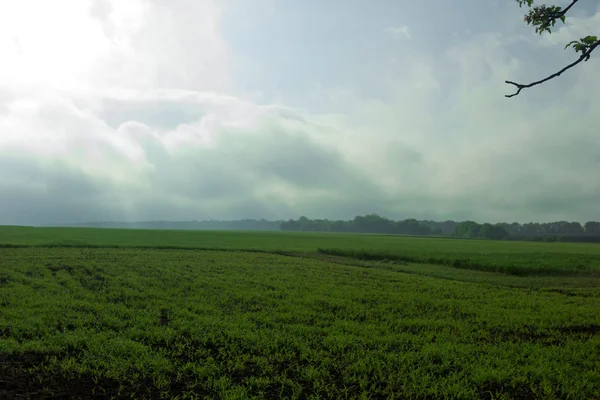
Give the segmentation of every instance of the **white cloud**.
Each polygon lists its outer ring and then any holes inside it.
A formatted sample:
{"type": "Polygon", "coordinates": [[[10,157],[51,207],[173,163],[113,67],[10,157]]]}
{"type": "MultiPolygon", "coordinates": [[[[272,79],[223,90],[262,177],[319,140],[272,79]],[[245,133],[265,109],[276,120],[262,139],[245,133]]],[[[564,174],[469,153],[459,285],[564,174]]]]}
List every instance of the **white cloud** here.
{"type": "Polygon", "coordinates": [[[579,40],[584,37],[590,35],[600,36],[600,11],[590,16],[569,16],[566,20],[564,25],[560,22],[555,26],[559,29],[553,29],[552,34],[544,33],[540,38],[540,42],[545,45],[552,46],[560,46],[564,47],[568,43],[574,40],[579,40]]]}
{"type": "MultiPolygon", "coordinates": [[[[221,13],[216,2],[118,0],[45,2],[22,0],[10,18],[0,4],[0,51],[7,56],[0,72],[0,223],[39,223],[55,221],[126,219],[183,219],[256,217],[287,218],[303,214],[313,217],[347,218],[359,213],[378,212],[402,218],[408,217],[501,220],[585,219],[594,217],[600,188],[596,173],[600,164],[600,138],[597,134],[600,84],[596,77],[599,64],[595,58],[573,72],[577,78],[567,90],[560,82],[527,91],[510,101],[502,96],[511,89],[504,84],[505,79],[520,80],[535,66],[534,60],[515,57],[514,46],[530,49],[533,44],[492,33],[475,33],[440,52],[425,48],[403,54],[399,62],[375,77],[387,90],[379,97],[365,95],[356,90],[324,86],[314,93],[331,113],[314,113],[279,104],[259,105],[250,97],[237,94],[229,46],[220,34],[221,13]],[[49,20],[28,15],[32,9],[43,11],[49,20]]],[[[388,34],[411,37],[407,27],[401,27],[388,34]]]]}
{"type": "Polygon", "coordinates": [[[139,0],[60,0],[49,2],[39,0],[25,0],[0,6],[0,50],[4,56],[0,83],[6,86],[47,88],[75,91],[92,91],[108,87],[129,87],[138,88],[157,87],[182,88],[198,90],[231,90],[229,50],[217,30],[221,13],[213,0],[204,0],[192,2],[178,1],[171,2],[139,0]]]}

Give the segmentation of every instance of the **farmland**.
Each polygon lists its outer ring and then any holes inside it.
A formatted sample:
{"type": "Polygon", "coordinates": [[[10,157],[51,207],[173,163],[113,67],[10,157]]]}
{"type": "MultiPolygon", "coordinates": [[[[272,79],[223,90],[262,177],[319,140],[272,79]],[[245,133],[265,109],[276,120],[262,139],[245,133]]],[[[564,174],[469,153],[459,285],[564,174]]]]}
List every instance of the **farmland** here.
{"type": "Polygon", "coordinates": [[[92,397],[260,399],[264,398],[465,399],[600,398],[600,246],[592,244],[493,242],[375,235],[185,231],[109,230],[105,229],[0,227],[0,398],[92,397]]]}

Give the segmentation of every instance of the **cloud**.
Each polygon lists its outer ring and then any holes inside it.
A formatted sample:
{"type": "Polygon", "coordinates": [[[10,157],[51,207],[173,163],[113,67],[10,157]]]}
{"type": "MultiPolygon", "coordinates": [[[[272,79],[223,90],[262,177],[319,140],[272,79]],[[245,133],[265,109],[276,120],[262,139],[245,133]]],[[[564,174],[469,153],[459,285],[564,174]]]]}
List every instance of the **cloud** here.
{"type": "Polygon", "coordinates": [[[545,34],[540,38],[540,42],[544,45],[551,46],[557,46],[559,45],[563,47],[568,43],[574,40],[579,40],[584,37],[590,35],[600,36],[600,10],[594,14],[586,16],[569,16],[566,20],[563,26],[560,22],[556,29],[552,34],[545,34]]]}
{"type": "Polygon", "coordinates": [[[395,27],[389,27],[384,30],[387,34],[388,34],[393,38],[397,40],[402,38],[406,38],[411,39],[412,37],[410,33],[410,30],[408,26],[404,25],[405,26],[395,27]]]}
{"type": "Polygon", "coordinates": [[[238,210],[259,209],[264,217],[278,218],[291,215],[316,199],[340,200],[342,195],[358,196],[367,187],[373,194],[379,190],[359,169],[346,161],[336,149],[318,143],[309,136],[310,125],[303,121],[300,113],[279,106],[258,106],[232,97],[185,91],[122,92],[118,97],[87,97],[85,102],[65,95],[12,103],[9,116],[2,120],[2,129],[10,129],[13,134],[0,136],[1,188],[5,223],[45,223],[72,220],[104,219],[203,218],[249,217],[238,210]],[[197,116],[173,126],[164,126],[154,123],[152,111],[158,109],[183,109],[197,116]],[[15,200],[21,196],[29,199],[25,203],[15,200]],[[36,212],[24,212],[25,205],[36,212]]]}
{"type": "MultiPolygon", "coordinates": [[[[596,177],[600,161],[600,138],[597,134],[600,82],[596,77],[599,66],[597,57],[573,71],[571,76],[525,92],[510,100],[502,96],[511,89],[504,84],[505,79],[526,80],[538,73],[538,54],[561,63],[563,55],[541,42],[493,32],[473,32],[440,50],[422,45],[399,54],[381,53],[370,78],[380,90],[366,91],[319,82],[311,87],[305,110],[282,101],[259,103],[251,96],[236,89],[235,66],[229,45],[221,33],[222,10],[212,1],[119,0],[46,2],[26,0],[16,7],[12,18],[0,7],[0,51],[10,56],[0,77],[0,223],[29,224],[99,220],[123,220],[233,218],[281,218],[300,217],[352,218],[356,214],[375,212],[396,218],[476,219],[490,221],[574,219],[582,221],[595,218],[600,182],[596,177]],[[28,15],[39,3],[51,22],[28,15]]],[[[410,34],[397,27],[396,35],[410,34]]]]}
{"type": "Polygon", "coordinates": [[[231,89],[230,74],[231,60],[229,50],[219,32],[220,10],[214,0],[202,0],[191,2],[179,0],[170,2],[155,0],[59,0],[50,3],[39,0],[24,0],[14,4],[0,6],[0,46],[4,59],[0,81],[3,85],[52,88],[82,92],[109,87],[122,87],[139,88],[160,87],[226,91],[231,89]]]}

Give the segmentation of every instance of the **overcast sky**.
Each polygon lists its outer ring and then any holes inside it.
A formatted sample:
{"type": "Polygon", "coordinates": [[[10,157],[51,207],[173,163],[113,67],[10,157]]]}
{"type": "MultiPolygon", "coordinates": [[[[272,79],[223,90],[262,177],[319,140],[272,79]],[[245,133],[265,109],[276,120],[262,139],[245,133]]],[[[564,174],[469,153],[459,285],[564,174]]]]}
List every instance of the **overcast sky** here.
{"type": "Polygon", "coordinates": [[[402,0],[9,0],[0,2],[0,224],[26,224],[115,220],[279,218],[348,218],[372,212],[396,219],[507,221],[600,220],[600,54],[559,78],[510,99],[503,97],[513,89],[504,83],[506,79],[526,82],[547,76],[577,57],[563,45],[586,34],[600,34],[600,1],[588,0],[577,5],[572,18],[552,35],[537,35],[523,23],[524,10],[511,0],[406,1],[402,0]]]}

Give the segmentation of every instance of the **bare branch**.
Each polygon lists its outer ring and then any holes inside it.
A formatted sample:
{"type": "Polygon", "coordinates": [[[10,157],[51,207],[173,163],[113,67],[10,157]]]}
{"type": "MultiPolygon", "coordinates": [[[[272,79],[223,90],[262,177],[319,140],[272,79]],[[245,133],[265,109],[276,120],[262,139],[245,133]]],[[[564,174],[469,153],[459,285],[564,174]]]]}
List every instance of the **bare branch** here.
{"type": "MultiPolygon", "coordinates": [[[[510,81],[505,81],[505,83],[510,84],[516,86],[517,90],[515,93],[509,95],[505,95],[505,97],[510,98],[518,95],[521,91],[523,89],[529,88],[543,83],[559,76],[566,71],[570,69],[583,61],[587,61],[590,57],[590,55],[600,44],[600,40],[598,40],[585,51],[582,54],[576,61],[568,65],[559,71],[541,80],[537,81],[527,84],[521,84],[510,81]]],[[[571,6],[577,1],[578,0],[574,0],[571,6]]]]}
{"type": "Polygon", "coordinates": [[[574,6],[579,0],[573,0],[571,4],[561,11],[560,15],[559,15],[556,17],[557,19],[564,15],[568,12],[570,8],[574,6]]]}

